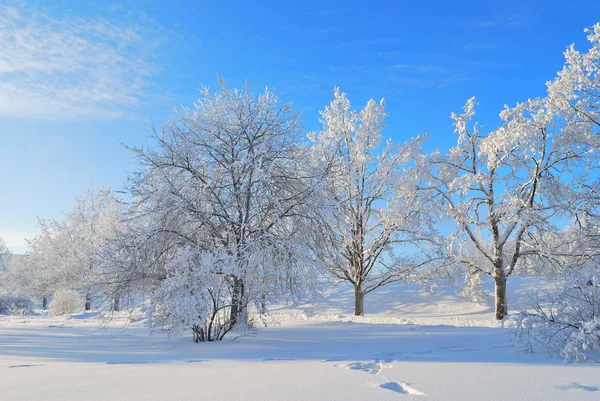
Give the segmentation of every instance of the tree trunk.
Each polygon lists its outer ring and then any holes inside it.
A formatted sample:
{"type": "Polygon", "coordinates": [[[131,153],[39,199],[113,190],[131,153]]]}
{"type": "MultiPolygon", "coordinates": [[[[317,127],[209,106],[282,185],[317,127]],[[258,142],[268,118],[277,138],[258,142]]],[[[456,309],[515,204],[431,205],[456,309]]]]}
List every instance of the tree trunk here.
{"type": "Polygon", "coordinates": [[[43,296],[42,301],[42,309],[45,310],[47,309],[47,297],[45,296],[43,296]]]}
{"type": "Polygon", "coordinates": [[[248,325],[249,320],[248,315],[248,301],[246,296],[244,282],[240,279],[239,281],[240,285],[239,302],[238,306],[239,310],[238,311],[238,315],[236,319],[236,324],[248,325]]]}
{"type": "Polygon", "coordinates": [[[113,311],[119,311],[120,309],[120,300],[117,296],[113,301],[113,311]]]}
{"type": "Polygon", "coordinates": [[[195,343],[204,342],[205,338],[204,337],[204,329],[197,325],[193,325],[192,328],[193,336],[193,340],[195,343]]]}
{"type": "Polygon", "coordinates": [[[263,293],[261,296],[261,314],[266,314],[267,312],[266,299],[266,295],[263,293]]]}
{"type": "Polygon", "coordinates": [[[91,308],[91,297],[89,291],[89,290],[86,291],[85,300],[85,311],[89,311],[91,308]]]}
{"type": "Polygon", "coordinates": [[[233,279],[232,297],[230,313],[230,321],[232,325],[238,324],[238,319],[242,323],[246,314],[242,313],[245,309],[243,299],[244,301],[244,287],[242,279],[235,277],[233,279]]]}
{"type": "Polygon", "coordinates": [[[232,290],[232,296],[230,312],[230,321],[232,325],[235,324],[236,319],[238,314],[239,306],[239,296],[238,279],[234,277],[233,279],[232,290]]]}
{"type": "Polygon", "coordinates": [[[363,316],[364,314],[364,294],[360,285],[355,284],[354,288],[355,292],[355,298],[354,315],[357,316],[363,316]]]}
{"type": "Polygon", "coordinates": [[[506,292],[507,278],[503,271],[494,277],[495,283],[495,317],[497,320],[501,320],[508,315],[506,292]]]}

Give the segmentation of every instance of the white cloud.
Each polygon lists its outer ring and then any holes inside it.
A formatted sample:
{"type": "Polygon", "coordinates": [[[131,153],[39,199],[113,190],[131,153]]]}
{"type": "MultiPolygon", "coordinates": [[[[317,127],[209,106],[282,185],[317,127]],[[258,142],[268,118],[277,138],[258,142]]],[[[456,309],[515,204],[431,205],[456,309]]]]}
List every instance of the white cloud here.
{"type": "Polygon", "coordinates": [[[92,118],[117,118],[130,111],[140,107],[146,97],[151,77],[158,71],[150,61],[149,56],[157,44],[157,40],[150,40],[139,27],[119,26],[101,18],[86,18],[78,17],[56,18],[30,7],[0,6],[0,117],[17,117],[62,119],[66,117],[79,119],[92,118]]]}

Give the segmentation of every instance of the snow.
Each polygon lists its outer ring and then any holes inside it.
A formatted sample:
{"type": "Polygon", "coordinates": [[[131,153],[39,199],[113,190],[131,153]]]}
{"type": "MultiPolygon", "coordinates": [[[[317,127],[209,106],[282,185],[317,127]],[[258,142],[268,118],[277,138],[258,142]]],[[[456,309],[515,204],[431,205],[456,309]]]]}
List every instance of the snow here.
{"type": "MultiPolygon", "coordinates": [[[[274,308],[273,315],[276,321],[252,335],[216,343],[194,344],[190,338],[173,339],[160,335],[149,336],[142,322],[129,323],[123,316],[108,323],[89,314],[83,319],[78,314],[69,318],[31,317],[0,317],[0,400],[168,400],[396,400],[400,399],[462,401],[525,400],[529,401],[600,400],[600,366],[592,364],[568,364],[542,353],[525,354],[513,345],[511,330],[494,323],[491,305],[477,305],[454,295],[456,288],[441,288],[430,294],[414,285],[395,283],[365,297],[366,317],[352,317],[352,287],[348,286],[333,289],[323,298],[311,304],[274,308]]],[[[508,286],[511,308],[525,299],[528,288],[536,288],[537,281],[510,277],[508,286]]]]}

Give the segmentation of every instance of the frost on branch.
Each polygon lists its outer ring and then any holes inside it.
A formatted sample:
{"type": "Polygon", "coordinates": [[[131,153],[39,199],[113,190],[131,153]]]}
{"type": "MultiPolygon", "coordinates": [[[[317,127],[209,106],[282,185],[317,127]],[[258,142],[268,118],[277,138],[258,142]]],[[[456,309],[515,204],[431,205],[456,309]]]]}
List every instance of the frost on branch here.
{"type": "Polygon", "coordinates": [[[240,323],[252,324],[252,319],[248,317],[248,309],[252,309],[254,316],[266,313],[265,293],[274,294],[286,290],[276,288],[285,277],[285,270],[280,266],[290,266],[298,262],[293,260],[296,250],[291,249],[287,243],[279,242],[267,239],[249,241],[245,247],[231,248],[223,247],[210,251],[183,249],[166,267],[166,277],[154,294],[149,315],[150,325],[155,329],[163,330],[173,335],[179,335],[191,330],[195,342],[220,341],[240,323]],[[236,294],[236,279],[243,275],[244,279],[242,292],[244,299],[236,314],[231,313],[236,294]]]}
{"type": "Polygon", "coordinates": [[[540,295],[534,300],[531,311],[522,311],[519,315],[517,321],[517,339],[527,350],[532,352],[540,348],[545,348],[551,353],[570,361],[600,360],[600,276],[595,268],[590,274],[573,274],[554,284],[553,288],[540,295]]]}
{"type": "Polygon", "coordinates": [[[476,303],[483,304],[486,302],[486,298],[483,289],[482,290],[483,281],[480,273],[473,271],[471,271],[465,275],[464,284],[460,292],[460,295],[476,303]]]}
{"type": "Polygon", "coordinates": [[[180,334],[191,329],[195,342],[214,341],[220,341],[233,328],[234,322],[228,312],[232,298],[231,287],[228,278],[233,275],[232,268],[234,261],[231,255],[207,252],[196,252],[189,250],[183,250],[167,267],[167,278],[163,281],[153,297],[153,305],[150,311],[150,324],[155,328],[159,328],[173,334],[180,334]]]}
{"type": "Polygon", "coordinates": [[[123,292],[136,290],[135,285],[143,278],[154,299],[152,324],[173,333],[192,330],[196,342],[219,340],[236,325],[245,326],[250,318],[248,307],[257,304],[260,313],[266,310],[268,300],[288,297],[313,280],[314,252],[305,247],[310,225],[309,216],[314,206],[314,183],[306,166],[306,150],[302,142],[299,116],[292,113],[289,104],[281,102],[268,90],[255,94],[247,84],[241,89],[230,89],[221,81],[221,89],[212,94],[206,87],[192,109],[179,110],[161,130],[154,133],[154,144],[131,149],[140,163],[140,171],[131,177],[133,219],[137,228],[130,248],[140,248],[135,263],[122,263],[116,275],[123,292]]]}
{"type": "Polygon", "coordinates": [[[600,93],[600,23],[596,23],[593,27],[586,29],[591,46],[587,53],[580,52],[572,44],[564,53],[566,64],[554,80],[547,83],[549,96],[556,105],[565,111],[576,124],[572,124],[573,132],[578,138],[578,142],[589,142],[598,144],[598,134],[600,126],[600,111],[597,104],[600,93]],[[582,127],[590,124],[592,129],[582,129],[582,127]]]}

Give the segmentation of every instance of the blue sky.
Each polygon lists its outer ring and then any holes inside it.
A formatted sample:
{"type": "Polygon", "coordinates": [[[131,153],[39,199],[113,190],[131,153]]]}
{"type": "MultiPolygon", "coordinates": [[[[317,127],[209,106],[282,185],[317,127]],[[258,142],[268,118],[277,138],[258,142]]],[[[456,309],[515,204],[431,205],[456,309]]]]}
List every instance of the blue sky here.
{"type": "Polygon", "coordinates": [[[99,1],[14,1],[0,2],[0,234],[17,253],[25,250],[23,238],[35,236],[37,217],[56,218],[91,184],[119,188],[135,165],[121,143],[136,144],[145,140],[149,127],[160,124],[176,105],[191,105],[201,84],[215,86],[217,74],[234,86],[247,79],[258,88],[268,86],[302,112],[306,131],[318,129],[318,111],[330,101],[335,84],[347,93],[357,108],[371,98],[386,98],[390,114],[385,135],[399,142],[429,131],[429,148],[449,148],[454,140],[449,115],[474,94],[480,103],[478,120],[491,130],[503,105],[544,94],[545,85],[563,65],[562,51],[573,42],[580,49],[588,48],[583,29],[600,20],[600,4],[589,1],[368,1],[299,1],[171,1],[145,0],[114,3],[99,1]]]}

